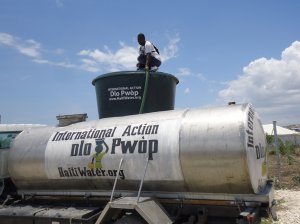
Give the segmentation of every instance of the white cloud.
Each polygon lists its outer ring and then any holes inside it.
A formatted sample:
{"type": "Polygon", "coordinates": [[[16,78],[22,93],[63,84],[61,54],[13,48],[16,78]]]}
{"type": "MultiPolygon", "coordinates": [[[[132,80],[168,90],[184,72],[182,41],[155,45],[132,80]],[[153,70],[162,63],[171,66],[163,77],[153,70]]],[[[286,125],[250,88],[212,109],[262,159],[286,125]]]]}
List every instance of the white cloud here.
{"type": "Polygon", "coordinates": [[[19,51],[19,52],[27,56],[34,58],[38,58],[40,56],[39,49],[33,46],[23,47],[24,46],[20,46],[17,48],[19,51]]]}
{"type": "Polygon", "coordinates": [[[11,46],[13,45],[15,41],[13,36],[10,36],[12,35],[5,33],[1,33],[0,31],[0,44],[11,46]]]}
{"type": "Polygon", "coordinates": [[[104,46],[104,51],[98,50],[100,49],[90,50],[82,50],[77,54],[86,58],[81,59],[82,64],[81,67],[89,71],[95,71],[100,70],[101,67],[106,69],[109,70],[113,68],[120,69],[120,70],[129,69],[134,69],[137,61],[137,49],[120,42],[120,49],[114,52],[111,50],[106,46],[104,46]]]}
{"type": "MultiPolygon", "coordinates": [[[[33,62],[40,64],[45,64],[59,67],[81,69],[90,72],[109,71],[128,70],[132,70],[136,69],[136,66],[138,54],[138,46],[130,46],[123,42],[119,42],[120,48],[114,51],[107,46],[103,46],[103,50],[97,49],[90,50],[86,49],[81,50],[77,55],[79,56],[79,64],[65,62],[65,61],[56,62],[55,60],[51,60],[47,58],[47,54],[58,55],[62,55],[65,51],[59,48],[52,50],[43,49],[40,43],[32,39],[26,40],[14,36],[7,33],[0,33],[0,46],[3,45],[8,46],[16,50],[21,54],[31,58],[33,62]]],[[[168,60],[175,57],[178,51],[178,44],[180,40],[179,35],[175,35],[175,37],[170,39],[167,45],[161,52],[161,56],[163,60],[163,63],[168,60]]],[[[57,1],[57,5],[63,5],[63,1],[57,1]]]]}
{"type": "Polygon", "coordinates": [[[195,75],[196,77],[202,81],[206,81],[206,77],[201,73],[199,73],[195,75]]]}
{"type": "Polygon", "coordinates": [[[99,67],[98,69],[97,63],[93,60],[89,59],[81,59],[82,64],[80,65],[80,69],[90,72],[95,73],[101,71],[99,67]]]}
{"type": "MultiPolygon", "coordinates": [[[[119,42],[120,48],[115,51],[111,50],[108,46],[104,46],[104,50],[95,49],[93,50],[89,50],[85,49],[81,51],[77,54],[85,59],[80,61],[83,63],[79,66],[83,69],[92,72],[97,72],[100,70],[112,71],[123,70],[129,70],[136,69],[136,66],[138,54],[138,48],[135,46],[129,46],[123,42],[119,42]],[[91,64],[92,60],[95,63],[91,64]]],[[[170,39],[168,45],[161,52],[160,51],[163,63],[168,60],[175,57],[179,48],[177,46],[180,39],[177,34],[173,39],[170,39]]]]}
{"type": "Polygon", "coordinates": [[[207,80],[203,74],[201,73],[193,73],[189,68],[183,67],[182,68],[178,68],[179,71],[176,74],[177,77],[179,77],[180,81],[184,81],[186,78],[187,77],[196,78],[200,80],[201,82],[205,82],[207,80]]]}
{"type": "Polygon", "coordinates": [[[178,71],[179,69],[179,73],[176,74],[179,76],[190,76],[192,74],[189,68],[179,68],[178,71]]]}
{"type": "Polygon", "coordinates": [[[34,59],[33,61],[39,64],[50,64],[51,62],[47,60],[43,59],[34,59]]]}
{"type": "Polygon", "coordinates": [[[54,50],[53,53],[59,55],[64,53],[64,50],[60,48],[58,48],[54,50]]]}
{"type": "Polygon", "coordinates": [[[64,0],[56,0],[56,3],[57,7],[63,7],[64,6],[63,1],[64,0]]]}
{"type": "Polygon", "coordinates": [[[228,82],[227,87],[219,92],[219,96],[227,102],[231,101],[235,101],[238,103],[250,102],[254,104],[262,117],[263,122],[270,122],[273,120],[281,121],[287,124],[292,123],[300,123],[299,113],[300,113],[300,41],[295,41],[294,43],[283,51],[280,59],[270,58],[272,59],[260,58],[251,62],[243,70],[243,74],[236,79],[228,82]]]}
{"type": "Polygon", "coordinates": [[[33,60],[35,63],[42,64],[46,64],[50,65],[55,66],[66,68],[76,68],[76,65],[70,63],[62,62],[55,62],[43,59],[35,59],[33,60]]]}
{"type": "Polygon", "coordinates": [[[191,91],[189,87],[185,89],[184,92],[186,94],[192,93],[191,92],[191,91]]]}
{"type": "MultiPolygon", "coordinates": [[[[5,45],[10,47],[16,50],[21,54],[26,56],[32,59],[33,62],[40,64],[47,64],[52,66],[56,66],[66,68],[76,68],[77,66],[71,63],[63,62],[65,61],[56,62],[46,59],[42,57],[42,52],[50,52],[52,51],[42,50],[41,44],[33,39],[23,40],[21,38],[13,36],[7,33],[1,33],[0,31],[0,45],[5,45]]],[[[54,54],[61,54],[65,51],[64,50],[59,48],[51,52],[54,54]]]]}
{"type": "Polygon", "coordinates": [[[6,33],[1,33],[0,31],[0,44],[9,46],[15,49],[20,53],[27,56],[34,58],[38,58],[40,55],[40,53],[41,45],[37,42],[31,39],[27,40],[24,41],[19,38],[6,33]]]}
{"type": "Polygon", "coordinates": [[[178,45],[180,41],[180,38],[178,34],[177,35],[169,40],[169,42],[167,46],[163,48],[163,49],[162,53],[160,50],[161,57],[163,62],[167,62],[166,61],[171,59],[177,56],[178,49],[178,45]]]}

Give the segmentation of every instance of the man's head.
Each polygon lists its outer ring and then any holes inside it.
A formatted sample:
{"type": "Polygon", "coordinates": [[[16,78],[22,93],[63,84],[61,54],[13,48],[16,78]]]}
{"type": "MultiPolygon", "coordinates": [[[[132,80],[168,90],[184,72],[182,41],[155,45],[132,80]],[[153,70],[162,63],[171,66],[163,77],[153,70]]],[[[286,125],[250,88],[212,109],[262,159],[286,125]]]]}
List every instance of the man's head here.
{"type": "Polygon", "coordinates": [[[145,35],[143,33],[139,33],[137,37],[138,43],[142,46],[144,46],[146,41],[145,40],[145,35]]]}
{"type": "Polygon", "coordinates": [[[104,139],[95,139],[96,145],[95,149],[96,153],[101,153],[103,150],[103,145],[102,144],[104,143],[104,139]]]}

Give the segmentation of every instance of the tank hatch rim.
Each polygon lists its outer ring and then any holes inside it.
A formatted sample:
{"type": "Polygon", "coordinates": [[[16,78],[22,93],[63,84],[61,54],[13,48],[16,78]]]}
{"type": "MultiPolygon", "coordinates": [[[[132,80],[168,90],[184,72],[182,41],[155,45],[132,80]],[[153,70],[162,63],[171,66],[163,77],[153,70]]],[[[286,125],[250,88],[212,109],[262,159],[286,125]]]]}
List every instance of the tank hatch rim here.
{"type": "MultiPolygon", "coordinates": [[[[100,75],[93,79],[92,83],[94,86],[96,82],[100,79],[116,76],[133,75],[143,75],[146,73],[143,71],[120,71],[116,72],[113,72],[107,73],[100,75]]],[[[178,78],[173,75],[169,74],[170,73],[160,72],[152,72],[150,71],[151,76],[166,76],[166,77],[174,79],[176,82],[177,85],[179,82],[178,78]]]]}

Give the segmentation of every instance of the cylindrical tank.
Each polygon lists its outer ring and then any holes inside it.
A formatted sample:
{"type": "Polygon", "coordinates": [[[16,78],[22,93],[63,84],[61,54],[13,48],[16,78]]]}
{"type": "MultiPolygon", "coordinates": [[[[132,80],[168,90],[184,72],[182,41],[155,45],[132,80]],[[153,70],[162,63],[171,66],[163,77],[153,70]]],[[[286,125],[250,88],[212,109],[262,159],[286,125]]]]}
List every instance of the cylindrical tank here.
{"type": "Polygon", "coordinates": [[[49,127],[25,130],[16,138],[10,151],[9,162],[9,173],[16,186],[22,190],[73,191],[77,190],[92,191],[111,190],[116,176],[120,160],[124,158],[119,174],[117,189],[126,191],[130,190],[137,191],[148,157],[149,161],[143,187],[144,191],[227,193],[231,194],[260,193],[266,184],[266,169],[265,136],[261,123],[253,107],[249,104],[215,107],[217,108],[176,110],[102,119],[95,121],[78,123],[65,127],[49,127]]]}
{"type": "MultiPolygon", "coordinates": [[[[111,117],[138,114],[141,106],[145,85],[145,71],[124,71],[120,72],[116,72],[104,74],[97,77],[91,82],[95,87],[96,91],[98,110],[99,118],[111,117]]],[[[162,111],[174,109],[175,95],[176,86],[178,83],[178,79],[174,76],[170,74],[161,72],[150,72],[147,91],[145,97],[145,104],[143,113],[162,111]]]]}

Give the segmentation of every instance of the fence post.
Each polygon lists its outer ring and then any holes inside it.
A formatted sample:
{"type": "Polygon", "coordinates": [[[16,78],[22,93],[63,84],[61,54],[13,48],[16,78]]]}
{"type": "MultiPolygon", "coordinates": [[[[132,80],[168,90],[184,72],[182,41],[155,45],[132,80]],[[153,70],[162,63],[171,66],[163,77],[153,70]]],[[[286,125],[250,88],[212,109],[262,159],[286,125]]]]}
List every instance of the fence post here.
{"type": "Polygon", "coordinates": [[[274,138],[274,142],[276,154],[277,156],[277,167],[278,177],[279,187],[281,183],[281,177],[280,170],[281,166],[280,161],[280,152],[279,148],[278,139],[277,130],[276,121],[273,121],[274,138]]]}

